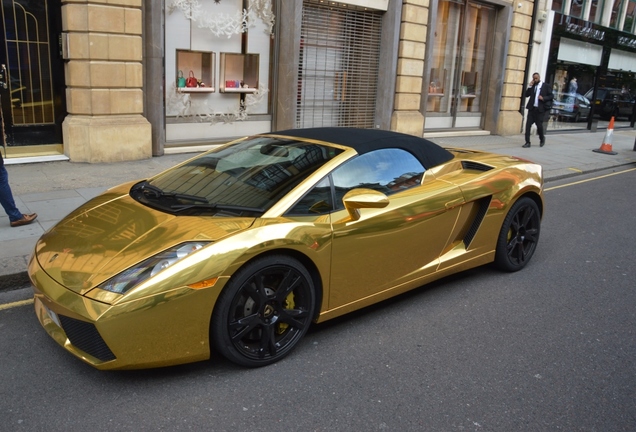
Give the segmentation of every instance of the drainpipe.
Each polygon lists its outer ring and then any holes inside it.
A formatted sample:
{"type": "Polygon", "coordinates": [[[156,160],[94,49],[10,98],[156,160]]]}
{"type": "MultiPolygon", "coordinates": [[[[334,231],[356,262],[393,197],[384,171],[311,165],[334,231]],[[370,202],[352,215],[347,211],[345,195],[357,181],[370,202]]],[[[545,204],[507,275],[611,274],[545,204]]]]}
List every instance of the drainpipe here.
{"type": "MultiPolygon", "coordinates": [[[[532,54],[532,50],[534,42],[534,37],[535,27],[537,19],[537,15],[539,10],[539,4],[540,0],[534,0],[533,7],[532,18],[530,30],[530,41],[529,39],[527,58],[526,65],[524,73],[524,80],[523,84],[524,88],[520,102],[520,106],[519,111],[522,115],[522,117],[525,117],[525,89],[529,80],[528,79],[530,75],[530,61],[532,54]]],[[[525,131],[522,124],[522,128],[521,132],[525,131]]]]}

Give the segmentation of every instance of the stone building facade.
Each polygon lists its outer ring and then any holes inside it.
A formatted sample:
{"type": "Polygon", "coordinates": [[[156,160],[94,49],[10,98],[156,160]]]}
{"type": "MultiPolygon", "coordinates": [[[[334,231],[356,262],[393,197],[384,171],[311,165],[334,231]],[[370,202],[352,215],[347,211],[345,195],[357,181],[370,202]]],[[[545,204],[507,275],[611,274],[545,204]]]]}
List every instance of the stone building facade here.
{"type": "Polygon", "coordinates": [[[495,0],[452,2],[433,0],[345,0],[330,2],[328,6],[319,0],[168,0],[157,2],[136,0],[58,0],[60,5],[65,114],[61,123],[63,153],[72,161],[96,163],[148,158],[189,145],[216,144],[244,134],[310,126],[351,126],[389,129],[419,136],[435,133],[477,133],[506,135],[519,133],[523,123],[522,95],[528,70],[529,43],[535,6],[532,1],[495,0]],[[233,96],[221,88],[222,62],[233,51],[246,53],[255,52],[260,56],[260,86],[265,88],[256,112],[230,120],[221,104],[230,102],[244,109],[246,96],[233,96]],[[219,36],[204,35],[191,14],[177,14],[184,5],[213,12],[219,7],[239,12],[254,5],[272,9],[275,25],[271,34],[248,27],[245,35],[219,36]],[[211,53],[215,89],[204,95],[182,92],[173,84],[180,66],[174,61],[178,50],[211,53]],[[334,43],[341,47],[335,55],[320,44],[320,25],[334,24],[340,31],[334,43]],[[189,108],[197,103],[221,115],[176,113],[168,105],[172,97],[180,97],[189,108]],[[336,63],[336,71],[325,71],[329,78],[320,82],[320,61],[336,63]],[[352,55],[344,45],[378,45],[352,55]],[[431,86],[441,68],[446,91],[431,86]],[[357,104],[365,85],[374,98],[357,104]],[[373,55],[375,67],[354,63],[373,55]],[[325,113],[320,115],[313,107],[318,99],[325,113]],[[201,126],[211,117],[226,119],[201,126]],[[444,46],[438,41],[442,34],[449,34],[444,46]],[[460,64],[452,58],[473,58],[460,64]],[[360,119],[371,112],[367,124],[360,119]],[[479,47],[470,36],[480,37],[479,47]],[[445,52],[452,48],[465,51],[445,52]]]}

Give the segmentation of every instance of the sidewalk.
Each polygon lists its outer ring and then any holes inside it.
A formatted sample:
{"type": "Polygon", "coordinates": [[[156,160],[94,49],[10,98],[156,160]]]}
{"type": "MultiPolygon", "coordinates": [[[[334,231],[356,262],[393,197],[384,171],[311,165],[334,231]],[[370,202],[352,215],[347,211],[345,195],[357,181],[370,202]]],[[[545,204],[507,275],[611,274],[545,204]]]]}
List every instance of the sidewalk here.
{"type": "MultiPolygon", "coordinates": [[[[154,175],[178,163],[196,155],[196,153],[163,156],[141,161],[100,164],[73,163],[65,161],[18,165],[7,165],[11,187],[18,207],[24,213],[38,213],[38,220],[31,225],[15,228],[10,228],[8,218],[4,212],[0,216],[0,291],[7,290],[29,283],[26,271],[29,257],[38,238],[47,230],[72,210],[108,188],[121,183],[154,175]]],[[[541,148],[538,144],[538,137],[533,137],[533,146],[528,149],[520,147],[525,142],[522,135],[504,137],[498,136],[473,136],[434,138],[429,139],[445,147],[458,147],[523,157],[543,165],[545,181],[549,181],[624,165],[636,164],[636,154],[634,150],[636,131],[632,129],[614,129],[612,146],[617,155],[609,155],[591,151],[599,148],[605,135],[605,130],[592,133],[587,131],[557,134],[549,133],[546,137],[546,145],[541,148]]]]}

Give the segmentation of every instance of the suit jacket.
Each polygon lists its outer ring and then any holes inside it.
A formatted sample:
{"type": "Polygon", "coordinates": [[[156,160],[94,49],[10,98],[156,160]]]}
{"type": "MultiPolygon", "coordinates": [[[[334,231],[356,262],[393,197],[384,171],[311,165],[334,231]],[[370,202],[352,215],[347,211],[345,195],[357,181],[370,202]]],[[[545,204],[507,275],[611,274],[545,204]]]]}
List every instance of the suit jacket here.
{"type": "MultiPolygon", "coordinates": [[[[543,100],[539,99],[537,108],[539,112],[546,112],[545,102],[552,101],[554,97],[551,89],[549,85],[543,82],[539,93],[543,98],[543,100]]],[[[528,87],[525,93],[525,97],[529,97],[526,107],[528,109],[534,108],[534,100],[533,98],[535,85],[528,87]]]]}

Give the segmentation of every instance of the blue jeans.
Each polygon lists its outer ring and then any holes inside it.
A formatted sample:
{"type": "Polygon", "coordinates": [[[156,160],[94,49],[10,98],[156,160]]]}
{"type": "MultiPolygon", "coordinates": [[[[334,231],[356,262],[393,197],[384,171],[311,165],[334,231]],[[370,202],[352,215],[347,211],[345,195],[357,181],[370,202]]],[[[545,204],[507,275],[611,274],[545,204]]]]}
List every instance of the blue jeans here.
{"type": "Polygon", "coordinates": [[[10,223],[21,219],[23,215],[18,209],[15,204],[14,200],[8,181],[8,172],[3,164],[0,168],[0,203],[9,217],[10,223]]]}

